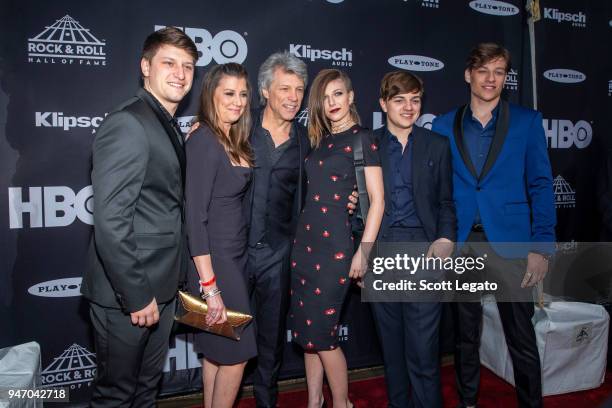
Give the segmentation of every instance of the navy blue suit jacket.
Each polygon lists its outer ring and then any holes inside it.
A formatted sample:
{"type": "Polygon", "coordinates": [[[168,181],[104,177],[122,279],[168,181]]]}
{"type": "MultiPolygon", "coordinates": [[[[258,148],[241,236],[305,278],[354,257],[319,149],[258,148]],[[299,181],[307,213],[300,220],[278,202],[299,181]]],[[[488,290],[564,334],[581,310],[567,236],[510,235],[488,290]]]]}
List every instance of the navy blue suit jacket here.
{"type": "MultiPolygon", "coordinates": [[[[412,140],[412,169],[413,195],[416,211],[429,242],[443,237],[455,242],[457,237],[456,232],[456,217],[453,199],[452,169],[450,145],[448,139],[424,128],[414,126],[411,136],[412,140]]],[[[385,210],[379,234],[385,234],[390,226],[391,218],[391,187],[392,177],[388,150],[389,146],[388,140],[384,134],[385,128],[375,130],[374,134],[378,141],[384,182],[385,202],[385,210]]]]}

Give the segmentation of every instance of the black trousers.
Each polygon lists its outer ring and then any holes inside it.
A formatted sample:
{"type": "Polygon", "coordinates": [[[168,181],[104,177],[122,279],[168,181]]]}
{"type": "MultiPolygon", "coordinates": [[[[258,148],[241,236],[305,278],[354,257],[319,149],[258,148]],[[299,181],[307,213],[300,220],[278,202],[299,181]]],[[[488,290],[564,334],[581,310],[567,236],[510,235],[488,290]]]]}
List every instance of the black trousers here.
{"type": "MultiPolygon", "coordinates": [[[[534,328],[531,320],[534,314],[534,302],[498,302],[497,305],[508,348],[513,364],[515,383],[519,407],[542,407],[541,369],[534,328]]],[[[453,316],[455,340],[455,363],[457,386],[461,405],[466,406],[475,405],[477,401],[480,381],[480,363],[479,352],[482,317],[482,306],[480,302],[459,302],[450,304],[453,316]]],[[[486,269],[509,267],[507,261],[496,259],[494,250],[488,246],[488,240],[483,232],[471,232],[467,240],[468,246],[470,242],[477,243],[478,251],[485,249],[488,256],[486,264],[486,269]]],[[[500,270],[492,274],[499,276],[504,272],[500,270]]],[[[520,280],[514,284],[520,286],[520,280]]]]}
{"type": "MultiPolygon", "coordinates": [[[[380,342],[382,347],[389,408],[435,408],[442,407],[439,350],[439,329],[442,307],[439,302],[373,302],[371,305],[380,342]]],[[[427,250],[427,239],[422,228],[391,228],[381,236],[381,242],[412,242],[425,244],[420,252],[427,250]]]]}
{"type": "Polygon", "coordinates": [[[175,308],[175,300],[168,303],[158,305],[160,316],[159,323],[150,328],[132,325],[130,317],[118,309],[108,308],[90,303],[90,314],[94,329],[97,370],[92,393],[91,407],[126,407],[143,408],[156,406],[157,387],[162,373],[163,365],[168,349],[169,336],[172,327],[175,308]]]}
{"type": "Polygon", "coordinates": [[[288,240],[286,245],[276,250],[265,244],[259,244],[255,247],[249,247],[247,271],[252,308],[255,315],[257,349],[258,353],[253,380],[254,391],[257,407],[275,407],[278,393],[278,377],[285,340],[286,320],[289,304],[290,273],[289,260],[291,247],[288,240]]]}

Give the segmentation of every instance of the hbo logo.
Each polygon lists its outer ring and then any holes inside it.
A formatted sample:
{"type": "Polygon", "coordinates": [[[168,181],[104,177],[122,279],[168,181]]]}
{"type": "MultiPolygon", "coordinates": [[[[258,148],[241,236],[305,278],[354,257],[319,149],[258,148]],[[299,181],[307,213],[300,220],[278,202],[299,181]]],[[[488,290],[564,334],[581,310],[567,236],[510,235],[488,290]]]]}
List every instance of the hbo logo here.
{"type": "MultiPolygon", "coordinates": [[[[198,50],[200,56],[196,64],[198,66],[207,66],[213,60],[218,64],[231,62],[240,63],[244,62],[247,56],[248,48],[246,41],[239,33],[229,30],[225,30],[218,33],[213,37],[209,31],[201,28],[177,27],[185,32],[194,42],[198,50]]],[[[155,25],[155,31],[167,27],[162,25],[155,25]]]]}
{"type": "Polygon", "coordinates": [[[591,124],[583,120],[578,121],[575,125],[570,120],[543,119],[543,125],[548,143],[549,147],[565,149],[575,146],[580,149],[588,147],[592,140],[592,129],[591,124]]]}
{"type": "Polygon", "coordinates": [[[43,218],[45,227],[60,227],[72,224],[76,218],[89,225],[93,225],[93,190],[91,185],[82,188],[77,194],[70,188],[64,186],[42,187],[29,187],[27,201],[23,197],[23,189],[19,187],[12,187],[8,189],[10,228],[14,229],[23,228],[24,214],[29,214],[29,227],[34,228],[43,227],[43,218]]]}

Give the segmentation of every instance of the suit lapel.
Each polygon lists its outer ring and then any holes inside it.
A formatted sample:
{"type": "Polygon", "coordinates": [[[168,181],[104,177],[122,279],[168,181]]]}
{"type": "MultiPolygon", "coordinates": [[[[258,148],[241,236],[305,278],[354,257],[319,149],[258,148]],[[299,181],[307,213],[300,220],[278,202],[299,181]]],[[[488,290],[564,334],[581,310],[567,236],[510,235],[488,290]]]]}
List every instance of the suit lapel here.
{"type": "Polygon", "coordinates": [[[456,146],[462,158],[464,163],[469,171],[475,179],[479,178],[474,165],[472,162],[464,143],[464,138],[463,127],[464,117],[467,109],[467,105],[465,105],[458,109],[455,116],[454,125],[454,137],[456,146]]]}
{"type": "Polygon", "coordinates": [[[500,104],[494,137],[481,174],[479,179],[483,180],[493,166],[502,148],[509,128],[509,106],[506,101],[500,100],[500,104]]]}
{"type": "Polygon", "coordinates": [[[142,88],[138,93],[138,97],[146,102],[151,108],[160,123],[164,129],[166,134],[170,140],[180,165],[183,184],[185,180],[186,166],[186,157],[183,145],[183,138],[166,118],[163,112],[160,111],[159,107],[155,106],[155,101],[150,100],[151,96],[145,91],[142,88]]]}

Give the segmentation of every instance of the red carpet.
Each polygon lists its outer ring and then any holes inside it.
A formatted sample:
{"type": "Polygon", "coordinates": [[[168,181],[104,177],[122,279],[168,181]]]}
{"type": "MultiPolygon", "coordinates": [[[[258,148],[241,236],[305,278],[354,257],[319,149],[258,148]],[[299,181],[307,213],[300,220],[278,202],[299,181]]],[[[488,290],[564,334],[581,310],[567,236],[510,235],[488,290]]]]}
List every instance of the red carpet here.
{"type": "MultiPolygon", "coordinates": [[[[612,393],[612,371],[608,371],[603,385],[596,389],[543,398],[545,408],[580,408],[584,407],[595,408],[600,406],[612,393]]],[[[483,367],[481,374],[481,390],[479,402],[479,408],[517,407],[517,403],[514,388],[483,367]]],[[[351,382],[349,386],[350,398],[356,408],[386,408],[387,404],[384,377],[351,382]]],[[[455,408],[458,402],[454,382],[454,369],[452,365],[443,367],[442,376],[444,403],[444,408],[455,408]]],[[[279,407],[284,408],[298,408],[306,406],[307,400],[307,394],[305,390],[282,393],[279,397],[279,407]]],[[[235,407],[239,408],[255,408],[254,398],[248,398],[240,401],[235,407]]],[[[330,391],[326,387],[325,394],[327,400],[331,401],[330,391]]]]}

